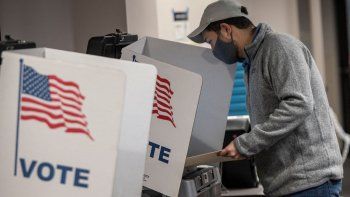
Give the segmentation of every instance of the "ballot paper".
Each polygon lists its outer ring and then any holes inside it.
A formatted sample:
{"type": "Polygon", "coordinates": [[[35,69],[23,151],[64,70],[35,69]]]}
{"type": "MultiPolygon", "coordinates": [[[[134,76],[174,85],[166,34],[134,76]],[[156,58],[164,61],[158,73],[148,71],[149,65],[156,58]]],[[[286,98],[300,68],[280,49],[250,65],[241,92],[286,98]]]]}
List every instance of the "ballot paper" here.
{"type": "Polygon", "coordinates": [[[222,151],[213,151],[215,152],[211,152],[194,156],[190,157],[187,157],[185,164],[185,168],[186,167],[211,164],[221,162],[233,161],[238,160],[242,160],[240,159],[235,159],[231,157],[226,157],[217,155],[222,151]]]}

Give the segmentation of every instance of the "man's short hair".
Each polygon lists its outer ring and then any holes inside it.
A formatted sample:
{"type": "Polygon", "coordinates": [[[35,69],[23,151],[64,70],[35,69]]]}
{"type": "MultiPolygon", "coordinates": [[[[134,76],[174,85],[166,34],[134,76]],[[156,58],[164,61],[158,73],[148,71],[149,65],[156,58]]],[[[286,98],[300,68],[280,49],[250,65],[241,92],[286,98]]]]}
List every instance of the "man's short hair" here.
{"type": "MultiPolygon", "coordinates": [[[[221,20],[213,22],[210,24],[208,26],[205,30],[211,31],[220,32],[220,24],[222,23],[226,23],[230,25],[234,25],[236,27],[240,29],[245,29],[254,26],[254,24],[247,18],[243,16],[239,16],[241,17],[234,17],[221,20]]],[[[248,15],[248,11],[247,11],[246,7],[242,6],[241,8],[241,12],[246,14],[247,15],[248,15]]]]}

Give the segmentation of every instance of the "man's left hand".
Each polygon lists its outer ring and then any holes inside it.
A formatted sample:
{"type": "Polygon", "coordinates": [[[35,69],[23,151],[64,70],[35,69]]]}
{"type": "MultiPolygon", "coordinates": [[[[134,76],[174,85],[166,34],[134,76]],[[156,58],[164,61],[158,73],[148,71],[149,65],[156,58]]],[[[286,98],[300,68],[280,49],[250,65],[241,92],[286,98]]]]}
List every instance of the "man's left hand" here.
{"type": "Polygon", "coordinates": [[[222,150],[221,151],[218,155],[220,156],[231,157],[235,159],[244,159],[246,158],[242,156],[237,150],[232,140],[231,143],[228,145],[222,150]]]}

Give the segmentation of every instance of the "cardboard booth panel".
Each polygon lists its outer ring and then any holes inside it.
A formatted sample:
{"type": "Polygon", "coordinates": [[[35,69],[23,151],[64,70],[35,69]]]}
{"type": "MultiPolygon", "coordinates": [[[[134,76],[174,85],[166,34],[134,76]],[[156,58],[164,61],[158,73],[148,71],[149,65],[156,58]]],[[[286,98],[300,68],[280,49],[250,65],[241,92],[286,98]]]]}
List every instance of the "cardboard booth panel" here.
{"type": "Polygon", "coordinates": [[[111,196],[113,189],[114,174],[117,157],[117,148],[121,125],[126,77],[122,71],[115,69],[101,69],[56,61],[52,61],[41,58],[4,53],[0,83],[0,90],[1,94],[0,101],[0,147],[1,153],[0,188],[1,196],[35,196],[39,194],[45,196],[111,196]]]}
{"type": "MultiPolygon", "coordinates": [[[[123,122],[118,151],[117,172],[114,188],[114,195],[121,196],[141,196],[142,185],[145,163],[145,158],[148,142],[152,108],[155,86],[155,82],[157,71],[155,67],[151,65],[113,59],[96,56],[58,50],[52,49],[36,49],[35,54],[39,55],[43,55],[48,59],[61,61],[62,60],[78,64],[83,64],[92,66],[97,65],[103,68],[109,68],[110,67],[119,69],[126,73],[127,77],[123,122]]],[[[28,50],[21,50],[22,54],[28,50]]]]}
{"type": "MultiPolygon", "coordinates": [[[[49,61],[68,62],[77,65],[83,65],[87,67],[96,67],[100,70],[116,69],[126,73],[126,82],[124,106],[119,144],[117,149],[118,153],[113,190],[113,196],[140,196],[141,194],[146,152],[148,141],[150,123],[156,76],[157,72],[154,66],[123,61],[107,58],[77,53],[45,48],[38,48],[36,49],[13,51],[14,54],[35,56],[46,59],[49,61]]],[[[95,78],[89,78],[92,83],[95,78]]],[[[76,71],[74,74],[80,73],[76,71]]]]}
{"type": "Polygon", "coordinates": [[[148,57],[127,51],[124,51],[122,58],[134,61],[148,63],[156,66],[158,71],[152,117],[148,150],[146,160],[144,183],[145,186],[169,196],[177,196],[181,181],[190,138],[192,131],[202,83],[201,76],[197,74],[172,65],[157,61],[148,57]]]}
{"type": "Polygon", "coordinates": [[[146,37],[124,48],[122,53],[129,52],[139,54],[154,60],[165,63],[194,72],[202,76],[203,83],[191,139],[188,151],[188,156],[198,155],[222,149],[230,102],[234,78],[235,69],[235,65],[227,65],[216,59],[213,55],[210,49],[183,44],[154,38],[146,37]]]}

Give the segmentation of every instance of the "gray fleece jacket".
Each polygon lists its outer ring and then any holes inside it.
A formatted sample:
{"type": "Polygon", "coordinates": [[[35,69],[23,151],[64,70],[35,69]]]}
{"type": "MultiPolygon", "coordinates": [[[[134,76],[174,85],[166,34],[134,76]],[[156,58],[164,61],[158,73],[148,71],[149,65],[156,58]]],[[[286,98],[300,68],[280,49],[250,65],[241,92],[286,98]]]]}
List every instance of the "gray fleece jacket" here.
{"type": "Polygon", "coordinates": [[[241,154],[248,157],[255,156],[259,178],[264,188],[264,192],[269,196],[277,196],[286,195],[320,185],[331,179],[342,179],[343,175],[342,161],[333,123],[330,116],[329,106],[323,82],[314,60],[308,49],[299,41],[291,36],[275,33],[265,24],[259,24],[255,40],[249,45],[244,48],[250,64],[246,69],[247,99],[247,106],[250,117],[252,129],[249,133],[244,134],[235,139],[234,143],[241,154]]]}

